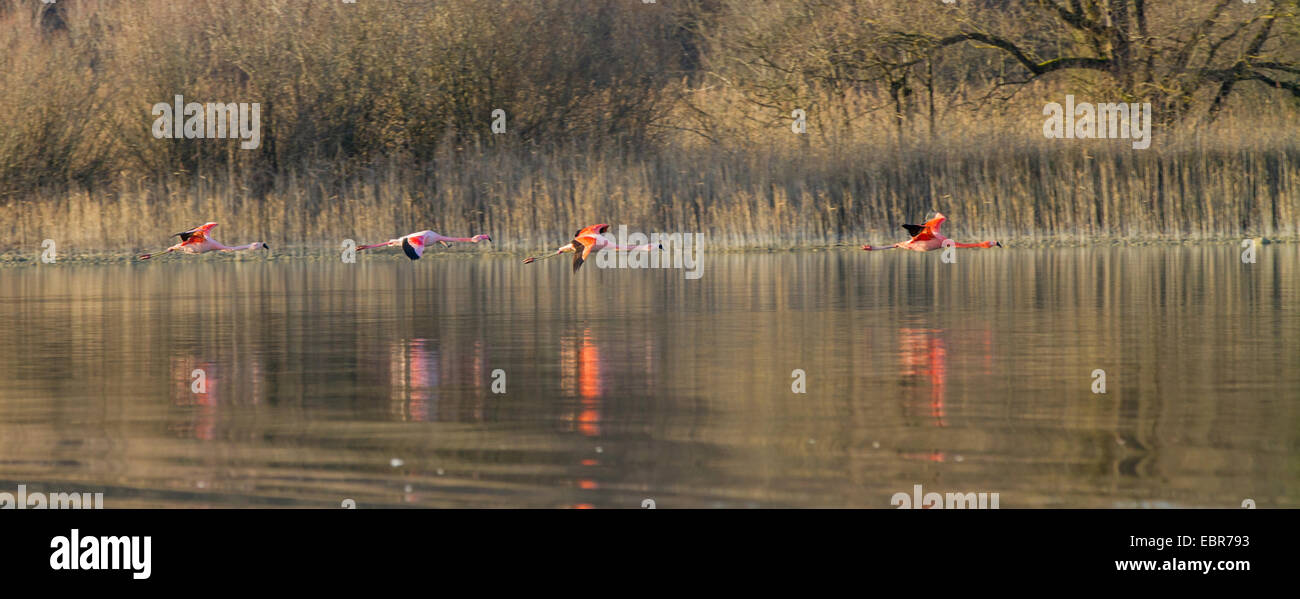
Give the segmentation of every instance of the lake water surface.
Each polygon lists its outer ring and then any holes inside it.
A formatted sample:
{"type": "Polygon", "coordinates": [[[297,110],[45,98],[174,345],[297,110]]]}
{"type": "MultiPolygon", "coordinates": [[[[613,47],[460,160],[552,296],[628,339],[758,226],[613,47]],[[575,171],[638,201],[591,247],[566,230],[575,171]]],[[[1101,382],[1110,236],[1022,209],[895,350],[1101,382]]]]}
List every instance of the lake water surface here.
{"type": "Polygon", "coordinates": [[[963,250],[952,265],[933,253],[843,251],[705,254],[701,279],[687,281],[680,270],[570,270],[561,259],[528,265],[506,255],[431,256],[414,263],[394,254],[361,255],[356,264],[255,254],[229,259],[202,255],[114,265],[59,264],[0,268],[0,491],[103,491],[105,507],[340,506],[346,498],[363,507],[639,507],[649,498],[659,507],[891,507],[892,494],[912,491],[999,493],[1000,507],[1238,507],[1249,497],[1261,508],[1300,505],[1300,246],[1263,245],[1254,264],[1242,264],[1235,243],[1196,246],[963,250]],[[1104,370],[1105,394],[1094,393],[1096,370],[1104,370]]]}

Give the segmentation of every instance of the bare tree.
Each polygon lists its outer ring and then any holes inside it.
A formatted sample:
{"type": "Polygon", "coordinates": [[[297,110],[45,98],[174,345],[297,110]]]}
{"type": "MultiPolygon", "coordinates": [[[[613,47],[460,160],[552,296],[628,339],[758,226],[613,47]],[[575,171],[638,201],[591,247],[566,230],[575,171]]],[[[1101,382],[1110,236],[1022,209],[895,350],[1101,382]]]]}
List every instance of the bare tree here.
{"type": "Polygon", "coordinates": [[[969,0],[897,3],[872,0],[787,0],[756,7],[751,3],[733,3],[722,27],[711,35],[713,58],[710,68],[760,106],[822,103],[829,113],[838,99],[854,91],[881,100],[874,108],[889,110],[898,124],[900,138],[905,120],[927,114],[933,132],[936,101],[961,104],[967,92],[978,101],[1011,96],[1028,84],[1071,74],[1071,86],[1152,102],[1161,121],[1175,121],[1201,110],[1213,118],[1232,96],[1254,88],[1266,94],[1273,90],[1300,99],[1300,30],[1297,25],[1298,0],[1260,0],[1255,4],[1232,0],[1170,0],[1157,3],[1144,0],[969,0]]]}
{"type": "Polygon", "coordinates": [[[1121,93],[1132,98],[1149,98],[1163,109],[1166,121],[1181,118],[1194,106],[1199,93],[1210,88],[1214,95],[1207,108],[1209,115],[1215,115],[1240,82],[1257,82],[1300,98],[1300,66],[1295,51],[1296,0],[1273,0],[1252,5],[1233,0],[1217,0],[1213,3],[1174,2],[1163,6],[1158,14],[1146,0],[1026,0],[1043,24],[1018,35],[1008,35],[982,26],[977,18],[965,20],[951,33],[944,35],[898,31],[889,36],[892,40],[934,50],[972,42],[1011,59],[1023,69],[1023,77],[1014,81],[1019,85],[1056,72],[1088,70],[1106,74],[1121,93]],[[1289,28],[1290,44],[1284,42],[1279,25],[1289,28]]]}

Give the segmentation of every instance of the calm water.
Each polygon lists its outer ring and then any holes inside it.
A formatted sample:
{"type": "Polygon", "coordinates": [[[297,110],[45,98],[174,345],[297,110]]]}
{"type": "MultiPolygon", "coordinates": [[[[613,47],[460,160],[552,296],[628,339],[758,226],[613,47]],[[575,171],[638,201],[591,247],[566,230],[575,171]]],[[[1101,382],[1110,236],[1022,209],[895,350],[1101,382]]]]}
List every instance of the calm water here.
{"type": "Polygon", "coordinates": [[[1192,248],[1015,249],[961,252],[953,265],[933,254],[840,252],[706,255],[702,279],[685,281],[681,271],[584,269],[574,277],[560,260],[525,266],[509,256],[442,256],[413,263],[393,254],[362,255],[357,265],[323,260],[189,257],[126,265],[44,265],[0,269],[0,491],[103,491],[106,507],[315,506],[493,506],[638,508],[647,497],[660,507],[845,506],[889,508],[892,494],[913,491],[1000,493],[1000,507],[1235,507],[1250,497],[1261,507],[1300,506],[1300,246],[1264,245],[1257,264],[1242,265],[1235,244],[1192,248]],[[806,394],[791,393],[796,368],[805,371],[806,394]],[[1105,370],[1106,394],[1093,394],[1095,369],[1105,370]],[[203,370],[205,393],[193,393],[195,370],[203,370]],[[503,373],[506,393],[492,392],[503,373]]]}

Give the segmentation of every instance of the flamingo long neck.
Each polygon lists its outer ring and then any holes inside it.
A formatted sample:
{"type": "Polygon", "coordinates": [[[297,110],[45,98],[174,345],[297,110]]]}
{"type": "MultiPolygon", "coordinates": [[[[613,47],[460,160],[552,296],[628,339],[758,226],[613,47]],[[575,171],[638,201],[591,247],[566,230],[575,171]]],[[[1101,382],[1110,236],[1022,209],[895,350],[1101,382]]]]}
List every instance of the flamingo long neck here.
{"type": "Polygon", "coordinates": [[[990,248],[994,246],[994,242],[990,241],[983,241],[985,242],[973,243],[954,243],[955,247],[960,248],[990,248]]]}
{"type": "Polygon", "coordinates": [[[260,248],[262,244],[259,242],[254,242],[244,245],[240,246],[236,246],[230,247],[222,246],[221,250],[222,249],[230,251],[236,251],[251,250],[260,248]]]}

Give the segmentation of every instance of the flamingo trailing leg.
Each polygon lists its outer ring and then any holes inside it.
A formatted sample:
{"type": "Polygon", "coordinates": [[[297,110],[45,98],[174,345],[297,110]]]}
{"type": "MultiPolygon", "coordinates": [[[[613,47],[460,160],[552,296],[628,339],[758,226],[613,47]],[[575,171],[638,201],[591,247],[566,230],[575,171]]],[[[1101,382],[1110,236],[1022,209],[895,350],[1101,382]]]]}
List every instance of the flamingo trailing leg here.
{"type": "MultiPolygon", "coordinates": [[[[905,249],[922,252],[942,248],[949,239],[940,233],[940,228],[947,218],[941,213],[936,213],[935,217],[922,225],[904,224],[903,226],[912,237],[907,241],[887,246],[879,246],[863,245],[862,249],[868,251],[894,249],[905,249]]],[[[983,248],[1002,247],[1002,243],[995,241],[985,241],[977,243],[967,243],[953,242],[953,247],[960,248],[983,248]]]]}
{"type": "Polygon", "coordinates": [[[255,242],[240,246],[226,246],[207,235],[219,223],[209,222],[200,226],[174,235],[180,237],[181,242],[160,252],[141,254],[138,259],[145,260],[155,256],[176,251],[191,254],[196,254],[214,251],[237,251],[261,249],[269,249],[269,245],[262,242],[255,242]]]}
{"type": "Polygon", "coordinates": [[[650,251],[656,249],[663,249],[662,244],[657,245],[649,243],[637,246],[623,246],[615,243],[602,235],[611,227],[607,224],[597,224],[581,229],[575,233],[573,240],[569,243],[558,248],[553,253],[540,257],[527,257],[523,262],[527,264],[540,260],[550,258],[567,253],[573,253],[573,272],[577,271],[593,252],[608,249],[622,251],[650,251]]]}
{"type": "Polygon", "coordinates": [[[485,233],[468,238],[447,237],[432,231],[426,230],[387,241],[382,243],[359,246],[357,250],[363,250],[382,247],[395,246],[401,246],[406,256],[412,260],[419,260],[427,246],[434,243],[439,243],[446,247],[452,242],[477,243],[481,241],[491,241],[491,237],[485,233]]]}

